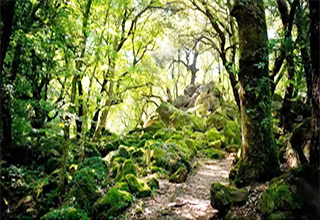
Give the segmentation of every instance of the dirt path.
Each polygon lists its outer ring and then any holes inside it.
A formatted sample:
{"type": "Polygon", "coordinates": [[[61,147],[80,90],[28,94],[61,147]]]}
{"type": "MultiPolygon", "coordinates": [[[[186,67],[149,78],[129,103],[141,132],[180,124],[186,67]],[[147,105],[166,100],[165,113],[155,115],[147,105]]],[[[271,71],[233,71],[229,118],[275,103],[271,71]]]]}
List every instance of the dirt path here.
{"type": "Polygon", "coordinates": [[[199,162],[198,168],[193,171],[189,176],[186,182],[179,184],[169,183],[168,180],[164,180],[160,181],[160,188],[152,198],[148,198],[137,200],[133,206],[127,211],[125,218],[128,219],[158,219],[162,220],[173,219],[171,220],[187,219],[208,220],[212,218],[217,211],[210,206],[210,188],[212,183],[215,182],[227,183],[229,171],[232,165],[233,155],[228,155],[226,159],[222,160],[199,159],[198,164],[199,162]]]}

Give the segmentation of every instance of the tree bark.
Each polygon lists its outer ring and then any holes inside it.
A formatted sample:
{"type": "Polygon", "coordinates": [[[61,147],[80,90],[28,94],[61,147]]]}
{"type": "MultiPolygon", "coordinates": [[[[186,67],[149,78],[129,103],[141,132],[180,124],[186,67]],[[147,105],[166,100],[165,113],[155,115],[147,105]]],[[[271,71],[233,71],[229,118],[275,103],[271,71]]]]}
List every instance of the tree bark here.
{"type": "Polygon", "coordinates": [[[270,179],[279,174],[279,167],[278,156],[274,140],[273,131],[273,126],[271,114],[271,96],[269,80],[268,67],[267,32],[263,0],[238,0],[233,9],[231,15],[237,19],[239,31],[239,43],[241,52],[239,77],[240,85],[240,98],[241,110],[242,132],[242,157],[236,167],[234,180],[237,186],[243,186],[258,181],[265,181],[270,179]]]}
{"type": "Polygon", "coordinates": [[[4,83],[2,71],[3,71],[3,65],[6,54],[10,41],[11,31],[12,33],[13,20],[15,9],[15,5],[16,1],[10,1],[6,0],[0,2],[1,7],[0,16],[0,23],[4,24],[2,25],[0,36],[1,36],[1,43],[0,66],[0,81],[1,85],[0,108],[1,115],[0,124],[0,128],[3,132],[0,137],[0,141],[2,148],[6,148],[11,142],[12,138],[12,122],[10,108],[10,96],[9,92],[4,89],[4,83]]]}
{"type": "Polygon", "coordinates": [[[319,30],[320,32],[319,11],[320,3],[317,1],[313,1],[309,0],[310,10],[310,30],[311,34],[310,39],[311,51],[312,73],[312,134],[311,145],[310,162],[313,169],[314,175],[318,184],[318,188],[320,188],[320,178],[319,165],[320,131],[320,83],[319,60],[319,30]]]}

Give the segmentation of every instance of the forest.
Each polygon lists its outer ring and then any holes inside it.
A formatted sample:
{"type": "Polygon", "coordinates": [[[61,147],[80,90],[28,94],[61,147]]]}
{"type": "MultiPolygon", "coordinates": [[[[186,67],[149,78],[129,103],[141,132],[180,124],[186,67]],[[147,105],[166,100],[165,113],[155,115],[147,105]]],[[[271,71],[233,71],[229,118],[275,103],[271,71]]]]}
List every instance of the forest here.
{"type": "Polygon", "coordinates": [[[83,220],[88,219],[196,219],[200,220],[229,219],[295,219],[320,220],[320,135],[319,0],[1,0],[0,25],[1,48],[0,59],[1,84],[0,115],[0,193],[1,219],[83,220]]]}

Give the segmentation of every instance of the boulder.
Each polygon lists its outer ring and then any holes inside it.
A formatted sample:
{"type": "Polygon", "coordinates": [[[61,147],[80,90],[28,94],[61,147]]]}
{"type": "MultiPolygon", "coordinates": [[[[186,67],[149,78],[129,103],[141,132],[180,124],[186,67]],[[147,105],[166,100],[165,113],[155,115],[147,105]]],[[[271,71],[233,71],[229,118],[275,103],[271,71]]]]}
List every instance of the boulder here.
{"type": "Polygon", "coordinates": [[[234,206],[243,204],[247,201],[248,197],[248,194],[246,190],[235,188],[237,187],[226,186],[220,183],[214,183],[211,185],[210,192],[210,198],[211,206],[216,209],[218,209],[220,214],[223,215],[227,214],[228,211],[234,206]]]}
{"type": "Polygon", "coordinates": [[[96,201],[93,207],[93,210],[94,208],[96,214],[96,218],[101,219],[107,219],[111,216],[113,216],[116,214],[118,214],[128,207],[129,207],[133,200],[133,197],[129,192],[121,190],[116,187],[112,187],[114,188],[110,188],[106,195],[96,201]]]}
{"type": "Polygon", "coordinates": [[[131,174],[127,174],[125,177],[127,185],[128,185],[131,192],[135,194],[139,198],[143,198],[151,195],[151,190],[147,183],[142,180],[137,178],[135,175],[131,174]]]}
{"type": "Polygon", "coordinates": [[[186,181],[188,174],[188,172],[186,168],[184,167],[179,168],[175,173],[174,173],[170,176],[169,181],[170,182],[177,183],[181,183],[186,181]]]}

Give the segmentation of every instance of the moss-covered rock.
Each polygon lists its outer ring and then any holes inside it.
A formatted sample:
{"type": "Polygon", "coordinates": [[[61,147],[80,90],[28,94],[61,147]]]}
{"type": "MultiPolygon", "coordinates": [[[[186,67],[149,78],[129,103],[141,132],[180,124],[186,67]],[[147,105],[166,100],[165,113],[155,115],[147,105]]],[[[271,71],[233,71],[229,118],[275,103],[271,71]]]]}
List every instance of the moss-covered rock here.
{"type": "Polygon", "coordinates": [[[186,168],[184,167],[179,168],[175,173],[174,173],[170,176],[169,181],[175,183],[181,183],[186,181],[188,174],[188,172],[186,168]]]}
{"type": "Polygon", "coordinates": [[[225,125],[222,131],[221,132],[222,135],[225,136],[225,144],[228,145],[234,144],[238,145],[241,144],[241,134],[239,125],[235,122],[230,120],[225,125]]]}
{"type": "Polygon", "coordinates": [[[138,167],[131,159],[127,160],[123,163],[121,170],[117,176],[116,176],[115,180],[116,182],[121,180],[128,174],[130,174],[137,175],[138,167]]]}
{"type": "Polygon", "coordinates": [[[303,202],[301,197],[296,194],[295,186],[291,185],[285,175],[274,179],[273,179],[269,187],[262,195],[258,201],[258,208],[264,217],[268,219],[296,219],[297,213],[299,213],[303,206],[303,202]]]}
{"type": "Polygon", "coordinates": [[[221,140],[221,135],[216,128],[213,128],[207,131],[206,132],[205,134],[210,142],[212,141],[221,140]]]}
{"type": "Polygon", "coordinates": [[[73,187],[70,193],[73,198],[74,196],[76,204],[80,206],[83,211],[84,209],[87,213],[91,212],[91,208],[95,201],[99,198],[100,194],[96,191],[97,187],[97,182],[95,181],[95,177],[94,170],[88,167],[78,170],[76,173],[73,180],[73,187]]]}
{"type": "Polygon", "coordinates": [[[172,115],[170,119],[170,121],[173,126],[174,127],[179,130],[181,130],[186,126],[190,125],[191,123],[191,119],[190,115],[185,112],[181,110],[176,110],[172,115]]]}
{"type": "Polygon", "coordinates": [[[207,129],[210,129],[215,128],[220,131],[220,129],[221,131],[228,120],[229,120],[227,116],[217,111],[215,111],[208,117],[207,122],[207,129]]]}
{"type": "Polygon", "coordinates": [[[230,153],[235,152],[237,152],[240,148],[240,146],[238,145],[228,145],[225,149],[225,151],[230,153]]]}
{"type": "Polygon", "coordinates": [[[125,176],[125,178],[131,192],[137,195],[138,198],[143,198],[151,195],[151,190],[147,183],[142,180],[137,178],[136,176],[132,174],[129,174],[125,176]]]}
{"type": "Polygon", "coordinates": [[[245,190],[223,185],[223,184],[218,183],[214,183],[211,185],[210,192],[210,198],[211,206],[216,209],[218,209],[221,214],[224,215],[234,206],[237,205],[244,203],[248,198],[248,194],[245,190]]]}
{"type": "Polygon", "coordinates": [[[77,219],[81,220],[85,220],[89,219],[87,213],[80,209],[74,208],[76,207],[69,205],[65,205],[67,206],[63,206],[57,209],[54,209],[49,212],[42,217],[41,216],[41,220],[73,220],[77,219]]]}
{"type": "Polygon", "coordinates": [[[167,103],[161,103],[159,107],[158,107],[156,111],[157,111],[161,119],[165,124],[169,125],[171,120],[171,117],[175,111],[177,111],[178,110],[171,105],[167,103]]]}
{"type": "Polygon", "coordinates": [[[215,140],[217,141],[213,141],[208,144],[209,148],[220,149],[221,147],[221,140],[215,140]]]}
{"type": "Polygon", "coordinates": [[[191,120],[192,126],[195,131],[204,132],[206,131],[206,120],[204,118],[194,115],[192,115],[190,116],[191,120]]]}
{"type": "Polygon", "coordinates": [[[150,176],[152,177],[147,178],[146,182],[149,187],[153,190],[158,189],[159,187],[159,182],[155,176],[150,176]]]}
{"type": "Polygon", "coordinates": [[[109,189],[108,193],[101,198],[96,201],[93,207],[95,211],[96,215],[95,214],[96,218],[102,219],[106,219],[119,213],[129,206],[132,202],[133,200],[133,196],[128,192],[121,190],[116,187],[112,187],[114,188],[109,189]]]}
{"type": "Polygon", "coordinates": [[[120,145],[118,149],[117,156],[122,157],[128,159],[131,157],[131,153],[129,152],[128,147],[124,146],[125,145],[120,145]]]}
{"type": "Polygon", "coordinates": [[[221,159],[225,158],[225,152],[217,149],[211,148],[209,149],[203,149],[202,152],[204,155],[211,159],[221,159]]]}

